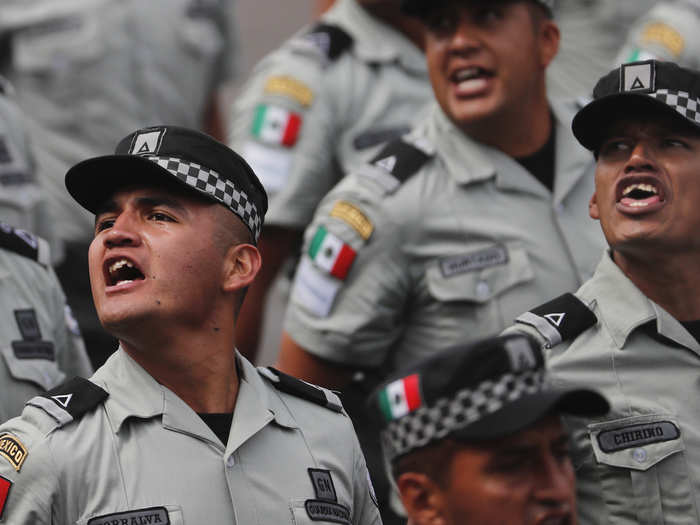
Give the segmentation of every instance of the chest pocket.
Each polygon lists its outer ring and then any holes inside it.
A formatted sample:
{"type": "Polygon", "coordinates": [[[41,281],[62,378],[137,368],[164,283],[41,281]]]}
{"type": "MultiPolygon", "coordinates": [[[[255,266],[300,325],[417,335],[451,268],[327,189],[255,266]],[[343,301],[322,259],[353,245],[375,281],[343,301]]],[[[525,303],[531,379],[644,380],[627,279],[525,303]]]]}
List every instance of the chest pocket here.
{"type": "Polygon", "coordinates": [[[184,525],[184,519],[181,507],[176,505],[166,505],[164,506],[156,506],[96,515],[88,518],[83,518],[77,521],[75,525],[93,525],[134,524],[138,524],[180,525],[184,525]]]}
{"type": "Polygon", "coordinates": [[[18,381],[27,382],[31,383],[42,390],[49,390],[57,386],[65,380],[65,375],[57,366],[55,353],[52,359],[48,358],[48,354],[42,358],[21,358],[17,356],[15,351],[11,345],[0,348],[0,352],[11,377],[18,381]]]}
{"type": "Polygon", "coordinates": [[[443,257],[427,270],[427,281],[430,294],[436,299],[442,302],[466,302],[484,304],[493,300],[511,288],[534,279],[534,273],[525,249],[518,243],[487,245],[480,249],[452,256],[443,257]]]}
{"type": "Polygon", "coordinates": [[[296,525],[310,525],[316,523],[337,523],[347,525],[351,525],[352,521],[349,509],[346,505],[339,503],[314,499],[303,500],[301,499],[295,499],[290,502],[290,508],[292,516],[292,522],[296,525]]]}
{"type": "Polygon", "coordinates": [[[684,452],[685,448],[681,428],[675,417],[664,415],[647,415],[630,417],[589,425],[588,430],[594,454],[597,474],[600,480],[602,496],[608,508],[611,523],[623,518],[620,513],[629,518],[634,516],[639,524],[680,523],[698,523],[698,518],[690,473],[684,452]]]}

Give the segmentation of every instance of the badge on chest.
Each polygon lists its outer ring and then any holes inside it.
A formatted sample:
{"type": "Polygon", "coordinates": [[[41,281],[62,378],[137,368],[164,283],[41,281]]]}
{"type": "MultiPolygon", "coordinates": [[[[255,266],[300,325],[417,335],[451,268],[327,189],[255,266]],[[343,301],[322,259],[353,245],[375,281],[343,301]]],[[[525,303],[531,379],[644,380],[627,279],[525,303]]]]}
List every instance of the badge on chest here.
{"type": "Polygon", "coordinates": [[[310,468],[308,470],[316,497],[305,501],[305,509],[310,519],[314,521],[322,521],[346,524],[350,524],[350,512],[348,508],[338,502],[337,494],[334,485],[330,470],[310,468]]]}

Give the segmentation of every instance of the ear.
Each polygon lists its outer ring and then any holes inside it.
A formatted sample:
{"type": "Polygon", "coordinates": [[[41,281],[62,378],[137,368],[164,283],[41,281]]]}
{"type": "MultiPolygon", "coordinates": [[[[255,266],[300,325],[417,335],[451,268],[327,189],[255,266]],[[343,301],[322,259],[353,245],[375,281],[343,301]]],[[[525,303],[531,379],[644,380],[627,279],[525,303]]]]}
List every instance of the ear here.
{"type": "Polygon", "coordinates": [[[599,211],[597,204],[597,198],[595,190],[589,202],[589,215],[592,219],[596,220],[600,220],[600,216],[599,211]]]}
{"type": "Polygon", "coordinates": [[[259,271],[261,264],[261,257],[257,248],[250,244],[238,244],[229,248],[226,254],[223,270],[222,289],[225,292],[235,292],[249,286],[259,271]]]}
{"type": "Polygon", "coordinates": [[[407,472],[400,475],[396,481],[402,501],[411,525],[450,525],[446,497],[443,490],[425,474],[414,472],[407,472]]]}
{"type": "Polygon", "coordinates": [[[547,19],[543,19],[540,24],[539,36],[540,44],[540,64],[542,68],[546,69],[558,53],[560,41],[560,32],[557,24],[553,20],[547,19]]]}

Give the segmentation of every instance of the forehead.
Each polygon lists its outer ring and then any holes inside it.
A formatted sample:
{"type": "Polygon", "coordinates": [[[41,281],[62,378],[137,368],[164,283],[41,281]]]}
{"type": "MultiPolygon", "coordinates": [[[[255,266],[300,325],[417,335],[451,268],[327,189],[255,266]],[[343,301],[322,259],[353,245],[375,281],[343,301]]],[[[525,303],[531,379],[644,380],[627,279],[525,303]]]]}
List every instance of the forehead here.
{"type": "Polygon", "coordinates": [[[104,202],[101,205],[97,211],[98,214],[113,210],[121,207],[131,200],[135,200],[142,204],[168,204],[185,209],[212,205],[216,204],[210,200],[198,195],[194,192],[177,184],[160,184],[156,185],[144,184],[126,186],[117,190],[104,202]]]}

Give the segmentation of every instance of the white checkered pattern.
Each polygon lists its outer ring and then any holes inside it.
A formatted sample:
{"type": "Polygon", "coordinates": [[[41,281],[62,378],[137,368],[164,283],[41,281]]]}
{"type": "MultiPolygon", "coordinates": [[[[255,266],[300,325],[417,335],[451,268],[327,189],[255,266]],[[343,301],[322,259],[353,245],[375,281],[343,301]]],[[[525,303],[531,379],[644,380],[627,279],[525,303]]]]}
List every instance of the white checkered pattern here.
{"type": "Polygon", "coordinates": [[[244,191],[239,189],[230,181],[224,179],[216,172],[193,162],[189,162],[176,157],[146,156],[148,159],[162,167],[190,186],[199,191],[214,197],[218,201],[223,204],[236,214],[248,226],[257,242],[261,229],[261,219],[256,207],[244,191]]]}
{"type": "Polygon", "coordinates": [[[409,451],[440,439],[452,432],[473,423],[502,408],[505,403],[513,402],[523,396],[536,393],[543,389],[545,382],[544,370],[530,370],[517,374],[509,373],[502,375],[498,382],[485,381],[474,391],[466,389],[449,398],[442,398],[430,406],[423,406],[401,418],[390,422],[382,434],[382,440],[386,456],[390,460],[409,451]]]}
{"type": "Polygon", "coordinates": [[[684,117],[700,125],[700,99],[692,98],[689,93],[681,91],[676,91],[665,89],[660,89],[648,96],[650,96],[666,104],[674,109],[684,117]]]}

